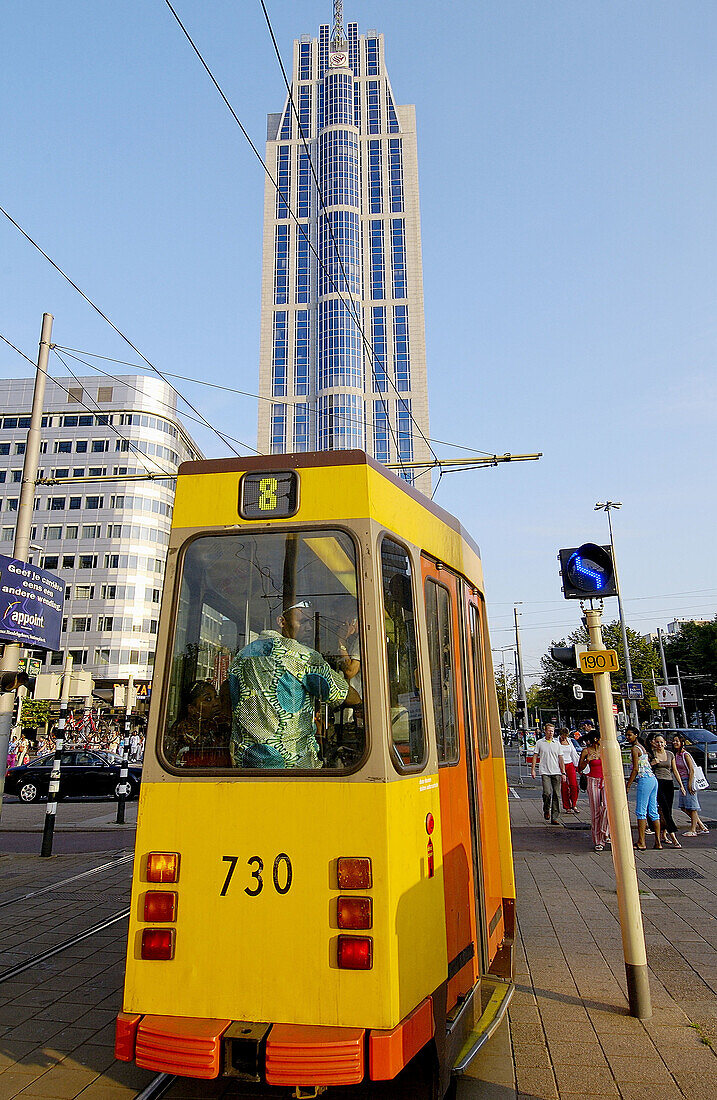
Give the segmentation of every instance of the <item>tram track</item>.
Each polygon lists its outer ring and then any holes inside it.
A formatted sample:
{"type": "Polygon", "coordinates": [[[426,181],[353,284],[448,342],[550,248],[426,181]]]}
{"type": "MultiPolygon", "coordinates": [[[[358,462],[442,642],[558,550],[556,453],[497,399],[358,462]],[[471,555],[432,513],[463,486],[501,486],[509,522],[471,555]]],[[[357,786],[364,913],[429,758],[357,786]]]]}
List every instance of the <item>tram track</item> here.
{"type": "Polygon", "coordinates": [[[158,1100],[166,1094],[171,1087],[178,1079],[176,1076],[165,1073],[160,1073],[143,1089],[135,1095],[134,1100],[158,1100]]]}
{"type": "Polygon", "coordinates": [[[133,852],[115,860],[109,861],[99,866],[43,887],[0,901],[0,908],[15,904],[60,888],[78,880],[97,874],[110,868],[118,866],[133,859],[133,852]]]}
{"type": "Polygon", "coordinates": [[[66,950],[78,943],[103,930],[129,916],[130,908],[126,907],[113,915],[78,933],[53,947],[30,958],[0,973],[0,984],[10,980],[29,969],[66,950]]]}

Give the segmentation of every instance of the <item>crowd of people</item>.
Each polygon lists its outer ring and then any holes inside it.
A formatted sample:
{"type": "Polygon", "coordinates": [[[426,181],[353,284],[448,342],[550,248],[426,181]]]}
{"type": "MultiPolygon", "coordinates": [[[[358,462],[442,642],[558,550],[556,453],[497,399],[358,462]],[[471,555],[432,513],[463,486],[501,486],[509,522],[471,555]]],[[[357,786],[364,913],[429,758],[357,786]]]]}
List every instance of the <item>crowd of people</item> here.
{"type": "MultiPolygon", "coordinates": [[[[645,851],[648,821],[654,833],[654,847],[660,849],[665,845],[675,848],[682,848],[673,812],[675,788],[680,792],[678,806],[689,820],[690,827],[682,836],[693,837],[709,831],[700,817],[701,810],[696,787],[699,771],[681,736],[677,734],[670,738],[671,748],[662,730],[646,731],[645,737],[633,726],[627,726],[624,739],[629,748],[631,769],[626,779],[627,792],[634,786],[636,794],[635,810],[638,833],[635,849],[645,851]]],[[[580,789],[586,790],[590,815],[593,847],[596,852],[603,851],[610,841],[600,733],[591,720],[584,720],[574,732],[562,727],[557,732],[553,723],[546,724],[532,751],[531,775],[541,779],[544,819],[552,825],[561,825],[561,801],[563,814],[579,814],[578,802],[580,789]]]]}
{"type": "MultiPolygon", "coordinates": [[[[47,755],[55,750],[56,742],[54,729],[43,735],[38,732],[31,739],[25,729],[19,727],[13,730],[8,747],[7,768],[28,764],[33,759],[47,755]]],[[[123,734],[120,723],[107,723],[102,729],[86,734],[80,728],[68,730],[63,741],[65,750],[80,748],[115,754],[119,754],[122,746],[123,734]]],[[[143,730],[134,727],[129,738],[129,762],[141,763],[144,753],[145,735],[143,730]]]]}

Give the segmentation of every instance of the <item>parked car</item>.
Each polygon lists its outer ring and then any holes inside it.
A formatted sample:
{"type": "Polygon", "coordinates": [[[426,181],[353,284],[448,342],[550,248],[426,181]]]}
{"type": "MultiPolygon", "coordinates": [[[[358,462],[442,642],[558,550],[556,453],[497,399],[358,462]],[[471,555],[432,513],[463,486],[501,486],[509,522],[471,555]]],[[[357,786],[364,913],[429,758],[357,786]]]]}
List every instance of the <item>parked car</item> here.
{"type": "Polygon", "coordinates": [[[681,735],[685,740],[685,747],[698,765],[705,769],[705,752],[707,756],[707,770],[711,772],[717,770],[717,734],[704,729],[682,729],[673,730],[666,730],[668,746],[671,744],[669,739],[673,732],[681,735]]]}
{"type": "MultiPolygon", "coordinates": [[[[77,749],[63,752],[61,759],[60,798],[84,795],[104,796],[118,798],[120,794],[120,763],[110,759],[103,753],[77,749]]],[[[5,783],[5,793],[17,795],[22,802],[31,803],[47,795],[54,754],[36,758],[28,764],[7,769],[5,783]]],[[[128,769],[129,798],[137,797],[141,779],[141,766],[131,764],[128,769]]]]}

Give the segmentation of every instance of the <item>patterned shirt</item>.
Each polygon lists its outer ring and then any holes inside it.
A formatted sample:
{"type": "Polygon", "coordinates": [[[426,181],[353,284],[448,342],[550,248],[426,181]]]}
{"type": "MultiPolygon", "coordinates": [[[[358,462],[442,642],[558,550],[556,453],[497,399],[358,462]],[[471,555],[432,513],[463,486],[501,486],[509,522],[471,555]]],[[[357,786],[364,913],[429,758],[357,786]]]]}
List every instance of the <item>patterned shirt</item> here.
{"type": "Polygon", "coordinates": [[[345,678],[329,666],[321,655],[298,641],[268,629],[236,655],[228,674],[233,713],[231,746],[232,760],[237,767],[274,768],[316,768],[320,765],[314,713],[316,700],[340,705],[345,699],[350,688],[345,678]]]}

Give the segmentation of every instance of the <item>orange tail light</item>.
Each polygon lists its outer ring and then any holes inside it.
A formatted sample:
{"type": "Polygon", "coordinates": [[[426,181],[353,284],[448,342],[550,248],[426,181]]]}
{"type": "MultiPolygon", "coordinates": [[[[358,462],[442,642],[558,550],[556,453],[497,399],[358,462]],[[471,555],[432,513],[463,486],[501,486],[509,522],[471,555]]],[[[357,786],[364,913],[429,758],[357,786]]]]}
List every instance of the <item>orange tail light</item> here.
{"type": "Polygon", "coordinates": [[[372,866],[370,858],[360,857],[340,857],[337,861],[337,873],[339,889],[358,889],[365,890],[372,888],[372,866]]]}
{"type": "Polygon", "coordinates": [[[178,853],[168,853],[152,852],[147,855],[147,881],[153,883],[164,883],[177,882],[179,877],[179,869],[180,857],[178,853]]]}
{"type": "Polygon", "coordinates": [[[370,929],[372,925],[372,899],[368,897],[357,897],[339,897],[337,901],[337,922],[339,928],[355,930],[362,929],[370,929]]]}
{"type": "Polygon", "coordinates": [[[144,898],[144,920],[148,922],[174,922],[176,918],[178,901],[178,894],[173,891],[148,891],[144,898]]]}

